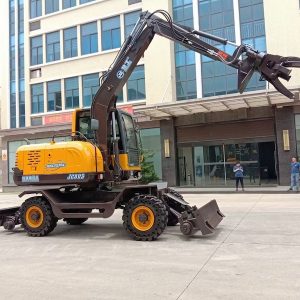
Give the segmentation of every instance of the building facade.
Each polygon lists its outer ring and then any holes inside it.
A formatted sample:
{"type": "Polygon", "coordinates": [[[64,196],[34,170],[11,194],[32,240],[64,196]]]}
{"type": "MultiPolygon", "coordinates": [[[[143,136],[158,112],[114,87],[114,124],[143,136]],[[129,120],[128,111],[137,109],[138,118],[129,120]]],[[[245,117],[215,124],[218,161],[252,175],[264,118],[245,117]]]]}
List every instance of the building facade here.
{"type": "MultiPolygon", "coordinates": [[[[4,187],[13,187],[12,172],[17,147],[26,143],[25,138],[34,143],[48,141],[54,134],[57,140],[70,139],[72,110],[89,106],[99,86],[99,78],[109,67],[125,39],[130,33],[141,11],[164,9],[172,15],[175,22],[225,38],[237,44],[246,43],[261,51],[288,56],[300,56],[300,44],[293,41],[300,33],[300,9],[298,0],[291,0],[284,4],[279,0],[157,0],[150,1],[123,0],[9,0],[7,4],[1,4],[9,17],[6,53],[7,61],[5,70],[7,75],[1,82],[2,183],[4,187]],[[292,19],[295,26],[287,27],[286,19],[292,19]]],[[[156,172],[162,180],[167,180],[171,185],[190,186],[231,186],[233,182],[232,165],[239,159],[245,167],[246,183],[250,185],[273,184],[289,184],[289,161],[300,149],[300,121],[299,108],[300,71],[293,71],[293,77],[287,85],[299,96],[294,102],[279,94],[255,74],[243,95],[237,93],[237,71],[160,37],[156,37],[118,96],[118,106],[133,111],[141,129],[143,148],[152,152],[156,172]]],[[[217,47],[230,53],[234,51],[233,47],[213,43],[217,47]]]]}

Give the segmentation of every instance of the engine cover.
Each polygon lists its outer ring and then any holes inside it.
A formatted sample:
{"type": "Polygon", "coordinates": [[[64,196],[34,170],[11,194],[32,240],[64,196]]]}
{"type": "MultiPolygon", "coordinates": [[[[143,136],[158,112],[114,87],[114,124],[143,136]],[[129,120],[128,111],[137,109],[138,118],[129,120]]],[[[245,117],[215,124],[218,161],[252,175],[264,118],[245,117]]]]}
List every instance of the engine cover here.
{"type": "Polygon", "coordinates": [[[40,144],[24,145],[18,148],[16,155],[16,162],[14,170],[14,180],[17,185],[33,185],[56,184],[93,184],[99,179],[104,171],[102,154],[98,148],[91,143],[86,141],[69,141],[67,142],[55,142],[40,144]]]}

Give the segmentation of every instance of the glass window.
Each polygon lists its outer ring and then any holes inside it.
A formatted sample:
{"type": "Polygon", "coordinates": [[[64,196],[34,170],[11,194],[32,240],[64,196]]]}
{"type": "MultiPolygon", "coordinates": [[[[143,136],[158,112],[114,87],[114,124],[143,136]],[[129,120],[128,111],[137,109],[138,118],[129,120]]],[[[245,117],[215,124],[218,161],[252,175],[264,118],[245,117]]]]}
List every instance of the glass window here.
{"type": "Polygon", "coordinates": [[[162,178],[161,157],[161,149],[160,132],[160,128],[152,128],[150,129],[141,129],[140,133],[143,151],[146,157],[146,162],[151,162],[153,163],[156,175],[160,178],[162,178]]]}
{"type": "Polygon", "coordinates": [[[59,9],[59,0],[45,0],[45,8],[46,14],[52,13],[58,11],[59,9]]]}
{"type": "Polygon", "coordinates": [[[15,164],[16,152],[19,147],[26,144],[27,143],[23,140],[21,141],[16,141],[8,142],[8,175],[9,173],[8,181],[9,183],[13,183],[13,169],[15,166],[15,164]]]}
{"type": "Polygon", "coordinates": [[[21,38],[22,34],[24,31],[24,5],[23,1],[19,1],[18,6],[18,23],[19,37],[19,41],[21,38]]]}
{"type": "Polygon", "coordinates": [[[79,107],[79,94],[78,81],[78,77],[73,77],[69,78],[66,78],[65,81],[65,105],[66,109],[69,109],[79,107]]]}
{"type": "Polygon", "coordinates": [[[76,57],[78,55],[77,46],[77,29],[76,27],[72,27],[72,28],[65,29],[63,32],[64,40],[64,58],[76,57]]]}
{"type": "MultiPolygon", "coordinates": [[[[243,44],[249,44],[254,48],[262,52],[266,51],[265,28],[263,2],[262,0],[239,0],[240,17],[241,36],[243,44]]],[[[266,85],[265,81],[261,79],[259,74],[255,73],[252,77],[247,86],[245,90],[246,91],[258,90],[265,89],[266,85]]]]}
{"type": "Polygon", "coordinates": [[[141,10],[140,10],[125,14],[124,18],[125,26],[125,38],[127,38],[129,36],[133,29],[136,23],[140,16],[141,12],[141,10]]]}
{"type": "Polygon", "coordinates": [[[128,101],[140,100],[146,98],[145,85],[145,77],[144,66],[137,66],[129,78],[127,84],[127,91],[128,101]]]}
{"type": "Polygon", "coordinates": [[[61,97],[61,81],[59,80],[55,80],[57,81],[53,81],[47,82],[47,104],[48,102],[47,110],[50,111],[57,111],[62,110],[61,97]]]}
{"type": "Polygon", "coordinates": [[[30,39],[31,49],[31,60],[30,64],[33,65],[43,64],[43,46],[42,37],[41,35],[39,36],[33,37],[30,39]]]}
{"type": "Polygon", "coordinates": [[[81,25],[81,54],[83,55],[85,54],[94,53],[98,51],[98,41],[97,26],[97,22],[92,22],[92,23],[81,25]]]}
{"type": "MultiPolygon", "coordinates": [[[[233,13],[233,4],[232,0],[199,0],[200,28],[202,30],[227,39],[233,42],[235,41],[234,14],[233,13]]],[[[213,60],[202,55],[201,64],[202,62],[202,84],[203,96],[206,97],[227,94],[237,92],[237,88],[232,86],[232,81],[237,82],[237,74],[236,70],[221,63],[213,60]]],[[[217,42],[205,39],[206,42],[223,51],[230,53],[234,51],[232,48],[222,45],[217,42]]]]}
{"type": "Polygon", "coordinates": [[[63,9],[65,9],[76,6],[76,0],[63,0],[63,9]]]}
{"type": "Polygon", "coordinates": [[[16,128],[16,99],[15,86],[15,82],[12,82],[11,85],[10,103],[10,127],[12,128],[16,128]]]}
{"type": "Polygon", "coordinates": [[[295,114],[295,124],[296,134],[297,150],[297,155],[299,159],[300,157],[300,114],[295,114]]]}
{"type": "Polygon", "coordinates": [[[25,127],[25,92],[23,91],[21,92],[19,92],[19,127],[25,127]]]}
{"type": "Polygon", "coordinates": [[[90,74],[82,76],[83,96],[83,105],[84,107],[88,107],[91,106],[91,102],[99,88],[99,74],[97,73],[93,73],[95,74],[90,74]]]}
{"type": "Polygon", "coordinates": [[[31,112],[34,113],[40,113],[44,112],[44,101],[43,84],[41,83],[39,84],[35,84],[31,85],[31,112]]]}
{"type": "Polygon", "coordinates": [[[30,0],[30,18],[34,18],[38,17],[42,15],[42,0],[30,0]]]}
{"type": "Polygon", "coordinates": [[[80,0],[80,4],[82,4],[94,1],[95,0],[80,0]]]}
{"type": "MultiPolygon", "coordinates": [[[[181,100],[192,99],[197,97],[197,93],[195,62],[195,53],[192,51],[179,44],[175,44],[175,55],[176,77],[176,82],[177,100],[181,100]]],[[[194,27],[193,20],[193,8],[191,0],[173,0],[173,13],[174,21],[179,24],[194,27]]],[[[200,20],[204,19],[201,16],[200,20]]]]}
{"type": "Polygon", "coordinates": [[[46,55],[47,59],[46,61],[48,62],[55,61],[60,59],[60,34],[58,30],[57,32],[49,33],[46,36],[46,43],[47,47],[46,50],[47,54],[46,55]]]}
{"type": "Polygon", "coordinates": [[[119,16],[118,16],[103,20],[102,21],[102,50],[107,50],[117,48],[119,48],[121,44],[120,27],[120,20],[119,16]]]}
{"type": "Polygon", "coordinates": [[[15,46],[11,46],[10,49],[10,80],[15,80],[15,46]]]}

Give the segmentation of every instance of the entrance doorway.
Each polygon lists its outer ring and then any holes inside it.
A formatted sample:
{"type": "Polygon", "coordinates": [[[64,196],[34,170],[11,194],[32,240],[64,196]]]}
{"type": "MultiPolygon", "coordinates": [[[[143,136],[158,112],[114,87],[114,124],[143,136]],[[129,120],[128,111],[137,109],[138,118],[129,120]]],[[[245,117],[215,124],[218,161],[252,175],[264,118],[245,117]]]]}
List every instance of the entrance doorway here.
{"type": "Polygon", "coordinates": [[[261,142],[263,143],[258,143],[259,151],[260,174],[260,178],[261,184],[267,184],[271,183],[276,184],[277,182],[277,174],[275,160],[275,143],[273,142],[261,142]]]}
{"type": "Polygon", "coordinates": [[[240,161],[244,169],[244,181],[246,186],[256,186],[268,184],[277,184],[277,176],[275,164],[275,142],[263,142],[261,143],[242,143],[214,145],[201,145],[193,147],[179,147],[178,152],[179,178],[180,186],[194,186],[198,187],[219,186],[235,186],[235,178],[233,170],[236,161],[240,161]]]}

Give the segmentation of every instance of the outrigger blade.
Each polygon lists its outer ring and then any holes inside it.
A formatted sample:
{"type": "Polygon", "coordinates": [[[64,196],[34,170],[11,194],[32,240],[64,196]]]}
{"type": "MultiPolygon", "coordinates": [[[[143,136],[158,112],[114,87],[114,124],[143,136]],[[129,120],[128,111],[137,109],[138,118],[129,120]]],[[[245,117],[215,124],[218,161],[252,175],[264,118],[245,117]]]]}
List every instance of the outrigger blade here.
{"type": "Polygon", "coordinates": [[[215,230],[218,225],[222,220],[225,216],[220,210],[216,201],[217,200],[212,200],[198,209],[195,205],[190,212],[184,211],[179,218],[180,227],[181,231],[184,235],[191,235],[200,230],[203,235],[212,234],[215,230]]]}
{"type": "Polygon", "coordinates": [[[13,230],[15,226],[16,225],[20,224],[19,211],[20,207],[12,207],[10,208],[0,209],[0,227],[2,226],[7,230],[13,230]]]}
{"type": "Polygon", "coordinates": [[[217,200],[212,200],[203,206],[199,208],[195,206],[190,206],[183,198],[179,193],[169,188],[164,194],[163,192],[163,198],[166,202],[169,209],[169,213],[177,217],[180,224],[180,228],[181,232],[185,235],[191,235],[200,230],[203,235],[207,235],[213,233],[218,225],[222,220],[225,216],[221,212],[216,201],[217,200]]]}

